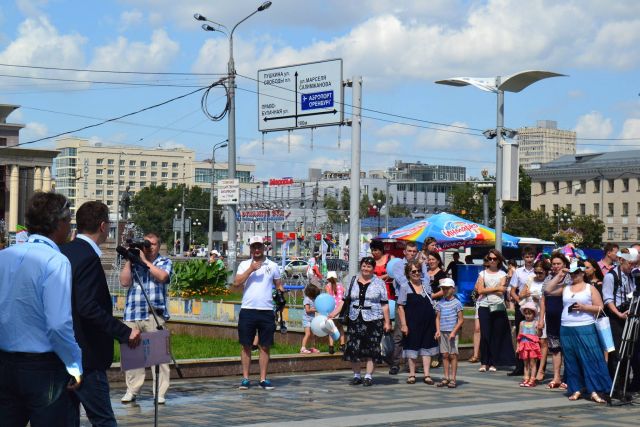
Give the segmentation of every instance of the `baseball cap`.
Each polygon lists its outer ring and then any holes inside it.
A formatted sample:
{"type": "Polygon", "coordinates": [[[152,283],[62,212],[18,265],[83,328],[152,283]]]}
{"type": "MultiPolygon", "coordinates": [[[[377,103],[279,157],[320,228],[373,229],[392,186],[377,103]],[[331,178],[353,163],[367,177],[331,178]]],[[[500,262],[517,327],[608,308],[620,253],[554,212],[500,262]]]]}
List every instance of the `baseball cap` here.
{"type": "Polygon", "coordinates": [[[442,278],[444,279],[440,279],[439,284],[440,287],[455,287],[455,282],[450,278],[442,278]]]}
{"type": "Polygon", "coordinates": [[[617,253],[617,257],[618,257],[630,262],[634,262],[637,261],[638,255],[637,251],[633,248],[629,248],[628,250],[629,252],[628,253],[624,253],[620,251],[617,253]]]}
{"type": "Polygon", "coordinates": [[[249,244],[250,246],[256,244],[264,244],[263,238],[260,236],[251,236],[249,240],[249,244]]]}
{"type": "Polygon", "coordinates": [[[211,255],[221,256],[220,255],[220,253],[216,250],[215,249],[211,251],[210,254],[211,255]]]}
{"type": "Polygon", "coordinates": [[[586,270],[585,269],[584,265],[581,266],[577,261],[575,261],[571,263],[569,267],[569,273],[573,273],[579,270],[582,271],[586,270]]]}
{"type": "Polygon", "coordinates": [[[336,271],[329,271],[327,274],[327,279],[328,279],[332,278],[337,279],[337,275],[336,271]]]}

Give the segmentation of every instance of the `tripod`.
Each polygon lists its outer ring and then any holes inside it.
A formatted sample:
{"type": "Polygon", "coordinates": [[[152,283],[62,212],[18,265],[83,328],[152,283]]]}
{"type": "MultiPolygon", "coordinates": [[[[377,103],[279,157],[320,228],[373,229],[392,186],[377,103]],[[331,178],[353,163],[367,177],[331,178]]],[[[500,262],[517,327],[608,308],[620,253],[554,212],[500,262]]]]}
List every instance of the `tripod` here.
{"type": "MultiPolygon", "coordinates": [[[[627,318],[622,332],[620,347],[618,351],[618,360],[609,397],[612,399],[614,395],[620,396],[620,404],[631,404],[633,399],[627,393],[627,389],[632,368],[633,359],[636,357],[635,351],[640,331],[640,290],[636,279],[636,289],[630,304],[627,318]],[[620,380],[622,383],[622,387],[616,386],[620,380]]],[[[637,376],[640,372],[635,372],[637,376]]]]}

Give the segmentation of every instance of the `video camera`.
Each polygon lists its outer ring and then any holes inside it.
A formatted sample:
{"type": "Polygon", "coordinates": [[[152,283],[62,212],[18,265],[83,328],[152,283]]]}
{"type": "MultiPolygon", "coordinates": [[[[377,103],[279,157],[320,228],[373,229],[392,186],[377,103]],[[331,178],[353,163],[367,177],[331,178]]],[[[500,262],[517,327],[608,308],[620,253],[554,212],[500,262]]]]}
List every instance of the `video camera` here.
{"type": "Polygon", "coordinates": [[[128,246],[127,251],[128,251],[135,255],[139,257],[140,255],[140,251],[151,247],[151,243],[148,239],[139,240],[127,239],[126,242],[128,246]]]}

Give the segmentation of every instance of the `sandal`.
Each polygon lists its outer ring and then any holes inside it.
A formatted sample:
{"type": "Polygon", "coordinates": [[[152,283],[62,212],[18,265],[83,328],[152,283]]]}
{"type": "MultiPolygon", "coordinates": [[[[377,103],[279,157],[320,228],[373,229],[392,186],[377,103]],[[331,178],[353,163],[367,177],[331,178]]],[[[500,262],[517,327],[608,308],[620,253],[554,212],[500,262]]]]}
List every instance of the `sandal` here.
{"type": "Polygon", "coordinates": [[[546,388],[549,389],[553,389],[560,388],[561,384],[553,381],[551,381],[547,386],[546,388]]]}
{"type": "Polygon", "coordinates": [[[577,391],[570,396],[569,396],[568,400],[572,401],[576,401],[581,398],[581,392],[579,391],[577,391]]]}
{"type": "Polygon", "coordinates": [[[433,385],[434,383],[434,382],[430,376],[425,376],[423,382],[428,385],[433,385]]]}
{"type": "Polygon", "coordinates": [[[445,378],[443,378],[437,385],[436,383],[436,387],[447,387],[449,385],[450,381],[449,379],[445,378]]]}
{"type": "Polygon", "coordinates": [[[315,348],[313,348],[309,349],[309,352],[312,353],[317,353],[321,352],[319,350],[315,348]]]}
{"type": "Polygon", "coordinates": [[[455,380],[451,380],[447,386],[448,388],[453,389],[457,387],[456,382],[455,380]]]}
{"type": "Polygon", "coordinates": [[[591,395],[591,400],[596,403],[600,404],[605,403],[607,403],[607,401],[599,396],[597,392],[593,392],[591,395]]]}
{"type": "Polygon", "coordinates": [[[416,382],[416,377],[414,376],[409,376],[406,381],[407,384],[415,384],[416,382]]]}
{"type": "Polygon", "coordinates": [[[477,363],[479,362],[479,358],[474,356],[469,359],[468,360],[469,363],[477,363]]]}
{"type": "Polygon", "coordinates": [[[528,382],[527,388],[528,387],[536,387],[537,385],[537,381],[533,378],[531,378],[528,382]]]}
{"type": "Polygon", "coordinates": [[[568,387],[567,384],[562,382],[559,386],[560,389],[563,390],[567,390],[568,387]]]}
{"type": "Polygon", "coordinates": [[[492,367],[489,367],[488,371],[491,372],[496,372],[497,370],[494,366],[490,366],[492,367]]]}
{"type": "Polygon", "coordinates": [[[520,387],[529,387],[529,378],[524,378],[519,384],[520,387]]]}
{"type": "Polygon", "coordinates": [[[305,348],[301,348],[300,350],[300,354],[310,354],[311,352],[311,351],[305,348]]]}
{"type": "Polygon", "coordinates": [[[481,366],[478,370],[478,372],[486,372],[487,370],[487,368],[483,366],[481,366]]]}

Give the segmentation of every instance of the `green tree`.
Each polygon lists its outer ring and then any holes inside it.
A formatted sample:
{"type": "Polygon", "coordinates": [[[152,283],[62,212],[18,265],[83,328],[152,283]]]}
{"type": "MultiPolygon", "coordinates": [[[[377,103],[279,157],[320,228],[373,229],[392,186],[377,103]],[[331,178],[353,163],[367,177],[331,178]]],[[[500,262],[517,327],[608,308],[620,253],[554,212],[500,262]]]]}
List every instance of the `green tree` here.
{"type": "Polygon", "coordinates": [[[539,210],[534,211],[522,208],[518,203],[511,210],[505,224],[505,232],[514,236],[523,237],[533,237],[547,240],[551,239],[554,230],[554,226],[553,222],[546,213],[539,210]]]}
{"type": "Polygon", "coordinates": [[[596,215],[577,215],[572,217],[571,228],[581,233],[583,238],[582,247],[591,248],[598,248],[602,246],[602,237],[605,230],[605,225],[596,215]]]}

